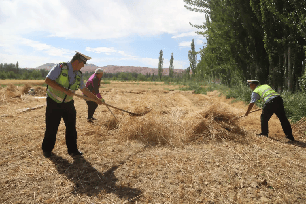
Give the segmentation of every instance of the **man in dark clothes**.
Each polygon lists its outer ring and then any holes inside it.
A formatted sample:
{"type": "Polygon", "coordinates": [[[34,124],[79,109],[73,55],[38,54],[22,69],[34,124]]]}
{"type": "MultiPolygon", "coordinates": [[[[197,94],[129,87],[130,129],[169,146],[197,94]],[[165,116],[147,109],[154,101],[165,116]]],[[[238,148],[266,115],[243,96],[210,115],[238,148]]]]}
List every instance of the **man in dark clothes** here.
{"type": "Polygon", "coordinates": [[[279,94],[273,90],[270,86],[266,84],[260,85],[258,80],[247,80],[248,83],[253,92],[252,91],[251,101],[248,107],[248,109],[244,116],[246,116],[249,114],[256,101],[262,98],[265,104],[264,105],[262,109],[263,110],[261,116],[261,133],[256,135],[260,136],[264,136],[268,137],[268,122],[273,114],[275,113],[279,119],[281,123],[282,127],[287,139],[294,141],[294,138],[292,134],[292,131],[290,123],[286,117],[283,102],[283,100],[279,94]]]}
{"type": "MultiPolygon", "coordinates": [[[[103,103],[105,103],[104,99],[102,97],[99,92],[100,83],[103,76],[103,69],[99,68],[97,69],[96,69],[94,74],[92,75],[91,75],[86,84],[86,86],[93,94],[97,96],[97,98],[101,99],[103,103]]],[[[93,118],[94,113],[98,105],[96,102],[90,101],[86,101],[86,102],[88,106],[88,116],[87,121],[90,122],[94,122],[92,121],[97,119],[93,118]]]]}

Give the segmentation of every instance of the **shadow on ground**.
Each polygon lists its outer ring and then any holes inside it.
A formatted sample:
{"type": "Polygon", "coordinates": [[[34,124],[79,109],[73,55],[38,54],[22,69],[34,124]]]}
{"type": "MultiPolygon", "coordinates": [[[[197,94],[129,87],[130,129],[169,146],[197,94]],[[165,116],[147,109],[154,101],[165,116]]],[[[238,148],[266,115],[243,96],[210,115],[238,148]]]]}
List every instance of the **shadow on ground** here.
{"type": "Polygon", "coordinates": [[[54,163],[59,174],[63,174],[71,181],[75,184],[73,194],[85,194],[89,196],[96,196],[102,191],[108,194],[112,193],[116,195],[121,199],[129,200],[130,201],[135,199],[142,194],[141,190],[135,188],[131,188],[126,186],[117,186],[116,183],[118,180],[114,174],[114,173],[121,164],[114,166],[105,172],[101,173],[94,168],[85,158],[81,156],[77,158],[75,158],[72,164],[67,160],[55,154],[49,159],[54,163]]]}
{"type": "Polygon", "coordinates": [[[291,141],[283,142],[283,140],[277,139],[269,136],[269,138],[275,141],[284,143],[292,145],[303,148],[306,148],[306,143],[301,141],[295,140],[296,141],[291,141]]]}
{"type": "Polygon", "coordinates": [[[295,146],[302,147],[302,148],[306,148],[306,143],[305,142],[294,140],[296,141],[293,141],[287,142],[295,146]]]}

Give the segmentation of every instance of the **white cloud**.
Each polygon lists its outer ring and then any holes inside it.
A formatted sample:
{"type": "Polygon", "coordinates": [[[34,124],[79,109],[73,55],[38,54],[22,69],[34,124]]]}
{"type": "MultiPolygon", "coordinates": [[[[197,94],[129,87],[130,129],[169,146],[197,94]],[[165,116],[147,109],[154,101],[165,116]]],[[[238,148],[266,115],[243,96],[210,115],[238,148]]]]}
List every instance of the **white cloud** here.
{"type": "Polygon", "coordinates": [[[47,53],[48,55],[53,56],[59,56],[61,57],[65,55],[70,55],[70,56],[74,54],[74,52],[73,51],[61,48],[57,48],[50,45],[48,45],[44,43],[40,43],[40,42],[27,39],[21,38],[19,41],[20,44],[25,44],[23,45],[29,46],[33,48],[38,51],[43,51],[47,53]]]}
{"type": "Polygon", "coordinates": [[[179,38],[193,36],[198,36],[198,34],[194,32],[186,32],[188,33],[183,33],[176,35],[172,36],[172,38],[179,38]]]}
{"type": "Polygon", "coordinates": [[[0,1],[0,6],[1,20],[0,25],[3,32],[12,33],[26,34],[38,32],[44,32],[51,36],[68,38],[89,39],[104,39],[124,37],[132,35],[157,35],[165,33],[173,34],[182,32],[187,33],[194,30],[189,23],[201,24],[203,20],[203,14],[190,11],[183,7],[185,2],[176,0],[135,0],[131,1],[119,0],[96,0],[78,1],[78,3],[71,1],[51,0],[53,1],[43,0],[38,1],[34,0],[15,0],[11,1],[0,1]]]}
{"type": "Polygon", "coordinates": [[[108,55],[110,55],[110,53],[114,53],[117,52],[113,47],[107,48],[109,47],[100,47],[94,48],[86,47],[86,48],[85,50],[89,52],[100,53],[104,53],[108,55]]]}
{"type": "MultiPolygon", "coordinates": [[[[114,38],[128,39],[135,36],[151,36],[163,34],[170,34],[175,38],[197,36],[194,32],[195,29],[190,26],[189,22],[196,24],[202,24],[203,18],[203,14],[190,11],[185,8],[183,0],[132,0],[128,1],[124,0],[83,0],[79,1],[45,0],[12,0],[8,1],[0,0],[0,14],[1,18],[0,23],[1,30],[0,45],[0,59],[14,62],[24,60],[23,65],[32,67],[41,65],[47,62],[56,62],[66,60],[70,60],[75,50],[65,49],[59,45],[43,42],[34,38],[43,34],[44,37],[55,36],[64,39],[111,39],[112,42],[114,38]],[[28,39],[24,36],[31,36],[32,40],[28,39]]],[[[134,56],[133,53],[129,53],[119,50],[115,47],[98,47],[94,48],[86,47],[86,51],[96,53],[104,53],[109,60],[132,60],[136,62],[144,62],[153,67],[157,67],[157,59],[147,58],[141,58],[144,56],[134,56]],[[118,58],[112,58],[116,53],[118,58]]],[[[79,49],[83,42],[76,40],[75,44],[72,43],[68,45],[79,49]]],[[[97,62],[107,62],[107,60],[97,58],[97,62]]],[[[181,47],[187,47],[182,41],[181,47]]],[[[92,61],[94,64],[94,57],[92,61]]]]}
{"type": "Polygon", "coordinates": [[[0,56],[1,62],[9,63],[19,61],[21,67],[27,67],[34,68],[48,62],[57,62],[65,60],[69,61],[74,54],[74,51],[66,49],[56,47],[43,43],[14,35],[9,36],[5,35],[0,40],[2,44],[0,51],[0,56]]]}
{"type": "MultiPolygon", "coordinates": [[[[179,47],[184,48],[186,47],[191,48],[191,46],[192,40],[188,41],[183,41],[179,43],[179,47]]],[[[196,46],[203,46],[206,41],[205,39],[195,39],[195,42],[194,42],[196,46]]]]}
{"type": "Polygon", "coordinates": [[[179,46],[182,47],[191,47],[191,41],[183,41],[179,43],[179,46]]]}
{"type": "Polygon", "coordinates": [[[56,63],[60,62],[64,60],[68,61],[72,58],[70,56],[69,58],[63,57],[51,57],[37,56],[29,54],[22,54],[18,55],[6,54],[0,53],[0,58],[2,62],[7,63],[16,63],[17,61],[19,62],[19,66],[23,68],[35,68],[48,62],[49,63],[56,63]]]}

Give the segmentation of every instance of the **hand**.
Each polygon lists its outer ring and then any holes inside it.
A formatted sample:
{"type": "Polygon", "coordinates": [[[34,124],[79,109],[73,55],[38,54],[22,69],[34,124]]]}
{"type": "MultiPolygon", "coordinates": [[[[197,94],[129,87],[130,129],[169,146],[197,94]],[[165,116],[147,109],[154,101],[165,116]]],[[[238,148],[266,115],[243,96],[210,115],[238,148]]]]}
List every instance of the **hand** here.
{"type": "Polygon", "coordinates": [[[102,103],[105,103],[105,101],[102,97],[101,99],[102,103]]]}

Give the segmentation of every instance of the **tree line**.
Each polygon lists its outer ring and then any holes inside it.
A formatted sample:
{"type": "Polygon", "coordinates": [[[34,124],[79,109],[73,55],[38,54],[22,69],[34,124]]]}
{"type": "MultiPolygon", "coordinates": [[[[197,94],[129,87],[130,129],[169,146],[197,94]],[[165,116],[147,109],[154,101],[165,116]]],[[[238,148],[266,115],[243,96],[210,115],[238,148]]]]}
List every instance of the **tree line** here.
{"type": "Polygon", "coordinates": [[[257,79],[262,83],[268,83],[277,90],[298,91],[305,83],[305,77],[306,25],[306,1],[296,0],[191,0],[184,0],[186,8],[192,11],[203,13],[204,24],[200,25],[190,24],[199,30],[197,34],[205,36],[207,40],[207,45],[200,50],[201,59],[196,67],[191,73],[196,77],[202,79],[220,79],[222,83],[231,86],[247,79],[257,79]]]}
{"type": "Polygon", "coordinates": [[[48,73],[48,71],[43,69],[39,70],[33,69],[20,69],[19,66],[18,61],[16,64],[10,63],[0,63],[0,79],[17,79],[28,80],[45,79],[45,78],[48,73]]]}
{"type": "MultiPolygon", "coordinates": [[[[16,64],[10,63],[0,63],[0,79],[4,80],[7,79],[11,79],[32,80],[44,80],[49,72],[49,70],[43,69],[29,69],[19,68],[18,61],[16,64]]],[[[170,67],[172,67],[170,76],[164,76],[156,75],[148,73],[144,75],[145,74],[137,73],[128,73],[124,72],[116,73],[104,73],[103,78],[107,80],[111,80],[132,81],[168,81],[172,79],[178,79],[182,77],[182,74],[180,74],[174,73],[173,68],[173,53],[172,56],[172,63],[170,63],[170,67]]],[[[88,80],[88,78],[95,72],[84,72],[83,74],[83,78],[84,80],[88,80]]]]}
{"type": "MultiPolygon", "coordinates": [[[[0,63],[0,79],[4,80],[7,79],[11,79],[30,80],[44,80],[49,72],[49,70],[43,69],[29,69],[19,68],[19,66],[18,61],[16,64],[10,63],[0,63]]],[[[90,73],[87,73],[87,72],[83,74],[83,77],[88,79],[90,75],[90,73]]]]}

